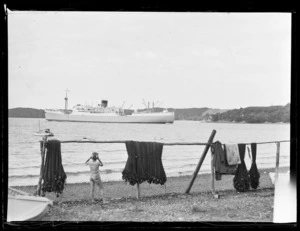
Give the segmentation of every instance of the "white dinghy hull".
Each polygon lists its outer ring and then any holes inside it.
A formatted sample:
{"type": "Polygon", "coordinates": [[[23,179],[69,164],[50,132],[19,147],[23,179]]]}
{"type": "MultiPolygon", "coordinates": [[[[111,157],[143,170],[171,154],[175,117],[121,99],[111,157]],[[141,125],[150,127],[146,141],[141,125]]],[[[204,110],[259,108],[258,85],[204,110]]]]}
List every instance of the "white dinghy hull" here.
{"type": "Polygon", "coordinates": [[[43,197],[33,196],[29,194],[15,189],[9,188],[7,210],[7,220],[8,222],[15,221],[30,221],[39,220],[47,211],[49,205],[53,205],[52,201],[48,199],[43,197]]]}

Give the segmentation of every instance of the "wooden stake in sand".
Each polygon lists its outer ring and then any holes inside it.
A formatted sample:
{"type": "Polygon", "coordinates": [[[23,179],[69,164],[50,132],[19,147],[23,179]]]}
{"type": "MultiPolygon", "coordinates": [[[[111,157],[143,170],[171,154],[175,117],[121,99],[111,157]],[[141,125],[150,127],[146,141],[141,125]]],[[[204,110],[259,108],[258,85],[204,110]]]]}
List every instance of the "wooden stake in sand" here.
{"type": "Polygon", "coordinates": [[[211,157],[211,190],[214,196],[215,194],[215,189],[214,180],[215,174],[213,161],[214,159],[214,155],[212,152],[211,157]]]}
{"type": "Polygon", "coordinates": [[[37,189],[35,195],[36,193],[39,197],[41,194],[41,185],[43,177],[44,168],[45,154],[46,144],[47,140],[47,136],[43,136],[43,141],[41,141],[43,144],[41,152],[41,162],[40,173],[37,189]]]}
{"type": "Polygon", "coordinates": [[[196,168],[194,172],[190,183],[188,187],[185,192],[186,193],[188,194],[189,193],[192,186],[202,165],[202,164],[209,149],[211,144],[212,144],[214,137],[216,133],[216,130],[213,130],[208,140],[207,145],[206,145],[201,157],[196,168]]]}
{"type": "MultiPolygon", "coordinates": [[[[140,197],[140,190],[139,183],[137,183],[137,199],[141,198],[140,197]]],[[[138,156],[135,156],[136,158],[136,172],[138,172],[138,166],[137,168],[138,162],[137,160],[138,156]]]]}
{"type": "Polygon", "coordinates": [[[137,199],[141,198],[140,197],[140,190],[139,183],[137,183],[137,199]]]}
{"type": "Polygon", "coordinates": [[[276,163],[275,178],[275,182],[277,181],[279,172],[279,165],[280,151],[280,142],[277,142],[276,144],[277,148],[276,151],[276,163]]]}

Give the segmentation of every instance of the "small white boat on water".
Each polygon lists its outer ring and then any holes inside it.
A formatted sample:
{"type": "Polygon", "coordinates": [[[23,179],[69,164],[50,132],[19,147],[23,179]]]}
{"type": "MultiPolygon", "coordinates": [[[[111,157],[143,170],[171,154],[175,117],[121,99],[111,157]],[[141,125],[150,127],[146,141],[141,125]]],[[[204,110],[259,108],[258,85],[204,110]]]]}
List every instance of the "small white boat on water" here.
{"type": "Polygon", "coordinates": [[[65,101],[65,109],[56,110],[50,109],[45,109],[45,116],[46,120],[51,121],[58,121],[81,122],[86,122],[109,123],[173,123],[175,117],[174,112],[170,112],[166,109],[161,112],[155,112],[149,108],[143,111],[137,112],[137,111],[130,114],[126,114],[124,109],[115,107],[107,107],[108,101],[104,100],[99,104],[95,107],[91,106],[77,104],[71,111],[67,109],[68,102],[68,98],[66,94],[65,101]]]}
{"type": "Polygon", "coordinates": [[[7,216],[7,220],[8,222],[15,221],[31,221],[38,220],[45,214],[47,210],[49,205],[53,205],[52,201],[44,197],[40,197],[31,195],[25,192],[11,188],[8,188],[8,193],[7,216]]]}

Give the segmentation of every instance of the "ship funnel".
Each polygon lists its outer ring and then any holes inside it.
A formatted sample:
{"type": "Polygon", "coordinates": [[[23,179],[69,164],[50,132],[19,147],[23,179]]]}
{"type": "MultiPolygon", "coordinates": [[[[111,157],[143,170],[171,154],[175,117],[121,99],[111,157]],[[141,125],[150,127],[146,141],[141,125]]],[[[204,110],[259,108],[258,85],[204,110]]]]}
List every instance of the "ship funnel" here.
{"type": "Polygon", "coordinates": [[[106,108],[108,104],[108,101],[106,100],[101,100],[101,107],[106,108]]]}

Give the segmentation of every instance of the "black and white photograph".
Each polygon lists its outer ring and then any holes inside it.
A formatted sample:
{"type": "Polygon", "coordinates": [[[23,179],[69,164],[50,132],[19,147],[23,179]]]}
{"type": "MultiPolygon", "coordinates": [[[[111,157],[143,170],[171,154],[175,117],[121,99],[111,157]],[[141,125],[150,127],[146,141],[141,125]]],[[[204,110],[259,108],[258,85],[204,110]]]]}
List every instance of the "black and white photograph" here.
{"type": "Polygon", "coordinates": [[[16,221],[123,222],[223,222],[296,223],[296,187],[290,182],[291,108],[291,88],[292,14],[288,12],[223,12],[105,11],[20,11],[7,8],[8,80],[8,185],[7,222],[12,223],[16,221]]]}

